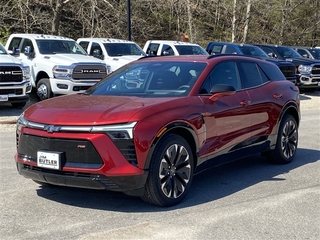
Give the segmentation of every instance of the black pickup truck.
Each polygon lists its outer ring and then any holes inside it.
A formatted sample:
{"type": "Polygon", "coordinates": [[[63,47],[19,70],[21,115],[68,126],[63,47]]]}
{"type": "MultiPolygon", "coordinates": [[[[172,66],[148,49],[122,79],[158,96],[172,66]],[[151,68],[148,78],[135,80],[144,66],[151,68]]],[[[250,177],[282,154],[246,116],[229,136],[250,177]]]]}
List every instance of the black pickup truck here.
{"type": "Polygon", "coordinates": [[[207,45],[206,50],[207,52],[212,55],[225,54],[235,54],[249,56],[259,58],[273,63],[277,65],[282,72],[286,78],[288,80],[296,84],[297,83],[297,79],[296,68],[291,62],[282,60],[278,60],[270,57],[263,51],[258,47],[250,44],[231,43],[225,42],[211,42],[207,45]]]}
{"type": "Polygon", "coordinates": [[[296,67],[298,76],[297,83],[300,89],[310,89],[317,90],[320,86],[320,61],[315,59],[308,59],[303,57],[296,51],[291,47],[275,45],[265,44],[254,44],[259,47],[271,57],[277,59],[288,61],[293,63],[296,67]]]}

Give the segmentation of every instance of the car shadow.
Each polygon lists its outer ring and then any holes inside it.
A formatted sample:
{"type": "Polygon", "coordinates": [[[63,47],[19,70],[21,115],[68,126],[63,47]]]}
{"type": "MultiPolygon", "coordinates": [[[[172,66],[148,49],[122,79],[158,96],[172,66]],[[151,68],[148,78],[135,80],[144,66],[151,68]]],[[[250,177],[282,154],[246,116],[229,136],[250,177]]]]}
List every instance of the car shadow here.
{"type": "Polygon", "coordinates": [[[49,187],[41,186],[37,189],[37,193],[40,197],[67,205],[76,206],[82,208],[88,208],[111,211],[124,212],[151,212],[170,211],[178,209],[190,207],[214,201],[245,189],[261,182],[268,181],[284,181],[287,179],[279,178],[277,176],[302,166],[319,160],[320,151],[299,148],[295,158],[292,163],[284,165],[271,164],[263,157],[259,155],[255,155],[218,167],[207,170],[195,176],[190,190],[184,201],[177,205],[169,208],[164,208],[147,204],[138,197],[128,196],[122,193],[107,191],[51,186],[49,187]]]}

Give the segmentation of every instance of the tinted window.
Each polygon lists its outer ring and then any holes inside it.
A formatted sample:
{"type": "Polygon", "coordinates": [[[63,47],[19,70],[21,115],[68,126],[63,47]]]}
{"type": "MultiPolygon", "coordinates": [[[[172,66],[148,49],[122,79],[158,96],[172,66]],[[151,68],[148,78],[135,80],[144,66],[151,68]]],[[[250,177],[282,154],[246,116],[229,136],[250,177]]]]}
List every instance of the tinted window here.
{"type": "Polygon", "coordinates": [[[209,54],[220,54],[222,50],[223,45],[211,45],[210,47],[209,54]]]}
{"type": "Polygon", "coordinates": [[[307,51],[302,49],[298,49],[297,52],[302,56],[306,58],[308,58],[309,57],[307,51]]]}
{"type": "Polygon", "coordinates": [[[228,54],[237,54],[236,48],[232,46],[227,45],[226,48],[225,53],[228,54]]]}
{"type": "Polygon", "coordinates": [[[91,50],[90,51],[90,55],[93,55],[93,51],[95,50],[99,50],[100,52],[100,54],[102,54],[102,50],[100,44],[95,42],[92,42],[91,50]]]}
{"type": "Polygon", "coordinates": [[[210,91],[213,85],[220,84],[224,84],[233,86],[236,90],[240,90],[240,81],[237,66],[235,62],[229,61],[227,62],[223,62],[216,65],[210,73],[204,84],[200,89],[200,93],[210,93],[210,91]]]}
{"type": "Polygon", "coordinates": [[[34,52],[34,47],[32,41],[29,39],[24,39],[22,47],[21,46],[23,53],[25,49],[25,47],[30,46],[30,51],[33,52],[34,52]]]}
{"type": "Polygon", "coordinates": [[[270,64],[263,63],[259,63],[259,65],[263,71],[268,77],[271,81],[285,80],[285,77],[281,71],[280,71],[278,67],[270,64]]]}
{"type": "Polygon", "coordinates": [[[17,37],[13,38],[11,42],[10,43],[8,50],[13,50],[14,47],[19,48],[20,43],[22,39],[23,38],[15,38],[17,37]]]}
{"type": "Polygon", "coordinates": [[[181,55],[206,55],[208,54],[204,49],[199,46],[182,45],[177,45],[175,46],[180,56],[181,55]]]}
{"type": "Polygon", "coordinates": [[[161,44],[155,43],[150,43],[150,45],[149,45],[147,50],[147,54],[152,55],[157,55],[158,49],[160,45],[161,44]]]}
{"type": "Polygon", "coordinates": [[[171,46],[164,44],[161,51],[161,55],[174,55],[174,52],[171,46]]]}
{"type": "Polygon", "coordinates": [[[89,42],[87,41],[82,41],[78,44],[86,51],[88,50],[87,47],[88,49],[89,42]]]}
{"type": "Polygon", "coordinates": [[[261,46],[261,49],[268,54],[273,54],[277,55],[277,53],[275,51],[274,52],[272,48],[265,46],[261,46]]]}
{"type": "Polygon", "coordinates": [[[239,65],[241,66],[243,78],[243,82],[244,88],[249,88],[258,86],[267,81],[267,79],[265,75],[254,62],[240,62],[239,65]]]}

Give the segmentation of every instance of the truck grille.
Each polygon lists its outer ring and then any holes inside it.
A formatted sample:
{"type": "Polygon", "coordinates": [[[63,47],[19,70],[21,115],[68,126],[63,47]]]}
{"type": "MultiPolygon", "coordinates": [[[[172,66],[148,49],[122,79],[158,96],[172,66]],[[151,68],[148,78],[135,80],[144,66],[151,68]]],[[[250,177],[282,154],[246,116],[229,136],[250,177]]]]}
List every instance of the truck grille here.
{"type": "Polygon", "coordinates": [[[312,68],[312,69],[311,73],[314,74],[320,74],[320,65],[314,65],[312,68]]]}
{"type": "Polygon", "coordinates": [[[23,80],[23,74],[21,68],[17,66],[0,66],[0,83],[17,82],[22,82],[23,80]]]}
{"type": "Polygon", "coordinates": [[[105,66],[101,65],[77,65],[73,70],[72,78],[75,80],[81,80],[90,79],[99,80],[106,76],[107,74],[107,70],[105,66]]]}
{"type": "Polygon", "coordinates": [[[101,158],[96,150],[90,141],[82,140],[58,139],[41,137],[25,134],[20,137],[20,140],[18,152],[20,157],[27,159],[30,161],[36,162],[37,158],[37,151],[44,150],[62,152],[65,154],[65,162],[64,166],[80,168],[98,168],[102,166],[103,162],[101,158]]]}
{"type": "Polygon", "coordinates": [[[286,78],[289,77],[295,77],[296,73],[296,69],[295,66],[281,66],[279,67],[282,72],[286,78]]]}

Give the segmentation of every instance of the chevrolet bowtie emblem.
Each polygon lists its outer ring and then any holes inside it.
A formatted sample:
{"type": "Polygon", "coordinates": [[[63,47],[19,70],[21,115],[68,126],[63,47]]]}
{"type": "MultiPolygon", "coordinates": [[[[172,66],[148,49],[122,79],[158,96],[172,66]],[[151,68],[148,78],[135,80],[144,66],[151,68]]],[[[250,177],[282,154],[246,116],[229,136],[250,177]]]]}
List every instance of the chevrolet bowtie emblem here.
{"type": "Polygon", "coordinates": [[[60,131],[60,127],[52,125],[46,125],[44,128],[44,130],[48,132],[49,133],[55,132],[59,132],[60,131]]]}

